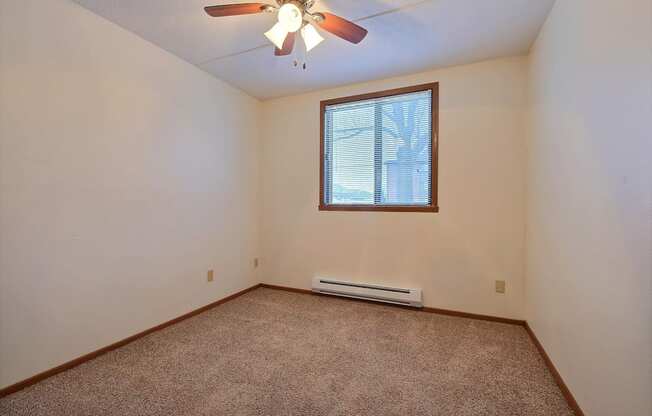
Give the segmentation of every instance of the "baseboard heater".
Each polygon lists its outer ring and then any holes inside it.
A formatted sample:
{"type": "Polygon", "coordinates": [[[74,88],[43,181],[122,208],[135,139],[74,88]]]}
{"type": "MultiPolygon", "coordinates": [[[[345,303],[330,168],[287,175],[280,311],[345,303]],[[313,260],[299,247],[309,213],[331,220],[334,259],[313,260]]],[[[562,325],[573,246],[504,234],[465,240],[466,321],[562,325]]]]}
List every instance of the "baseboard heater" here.
{"type": "Polygon", "coordinates": [[[318,277],[313,277],[312,291],[317,293],[345,297],[375,301],[414,307],[423,307],[422,297],[422,293],[421,289],[413,289],[390,287],[364,283],[350,282],[318,277]]]}

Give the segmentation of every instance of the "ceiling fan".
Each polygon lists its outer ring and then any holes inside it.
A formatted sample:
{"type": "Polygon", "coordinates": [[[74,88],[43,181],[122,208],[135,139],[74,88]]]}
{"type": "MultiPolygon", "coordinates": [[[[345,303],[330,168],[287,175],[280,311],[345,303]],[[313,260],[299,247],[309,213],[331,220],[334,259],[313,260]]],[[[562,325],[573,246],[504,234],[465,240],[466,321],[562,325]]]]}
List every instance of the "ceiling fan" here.
{"type": "Polygon", "coordinates": [[[324,40],[316,28],[314,23],[322,29],[350,42],[357,44],[363,40],[367,34],[367,30],[347,20],[333,14],[324,12],[314,12],[310,11],[316,0],[275,0],[276,5],[261,3],[243,3],[209,6],[204,8],[207,14],[214,17],[219,17],[252,14],[267,12],[272,13],[278,13],[278,21],[265,35],[275,46],[275,56],[282,56],[292,54],[296,38],[296,32],[299,31],[305,43],[306,51],[310,51],[324,40]]]}

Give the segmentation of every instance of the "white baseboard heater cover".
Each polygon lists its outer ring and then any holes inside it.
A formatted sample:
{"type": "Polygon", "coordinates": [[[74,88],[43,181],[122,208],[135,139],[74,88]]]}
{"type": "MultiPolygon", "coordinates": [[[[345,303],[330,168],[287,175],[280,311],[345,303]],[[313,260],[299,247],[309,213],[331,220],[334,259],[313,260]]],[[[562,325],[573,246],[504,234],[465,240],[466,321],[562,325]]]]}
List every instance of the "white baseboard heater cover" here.
{"type": "Polygon", "coordinates": [[[318,293],[360,299],[382,302],[415,307],[423,307],[422,296],[422,289],[413,289],[390,287],[372,284],[344,281],[327,278],[313,277],[312,291],[318,293]]]}

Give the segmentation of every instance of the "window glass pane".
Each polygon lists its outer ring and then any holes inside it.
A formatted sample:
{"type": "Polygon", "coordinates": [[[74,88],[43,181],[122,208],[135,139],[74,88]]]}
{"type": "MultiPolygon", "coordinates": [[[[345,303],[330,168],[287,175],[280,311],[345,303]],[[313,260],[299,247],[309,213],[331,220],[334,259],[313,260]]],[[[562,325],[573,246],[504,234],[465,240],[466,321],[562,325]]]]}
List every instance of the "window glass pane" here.
{"type": "Polygon", "coordinates": [[[333,113],[332,124],[332,203],[341,204],[373,204],[374,200],[374,139],[373,130],[374,126],[373,107],[366,106],[347,108],[333,113]]]}
{"type": "Polygon", "coordinates": [[[349,205],[402,205],[427,206],[431,204],[431,143],[431,90],[374,99],[326,106],[324,117],[324,202],[328,204],[349,205]]]}
{"type": "Polygon", "coordinates": [[[386,100],[382,105],[382,196],[381,203],[389,205],[428,205],[430,201],[430,166],[431,162],[430,95],[423,93],[398,97],[393,100],[386,100]]]}

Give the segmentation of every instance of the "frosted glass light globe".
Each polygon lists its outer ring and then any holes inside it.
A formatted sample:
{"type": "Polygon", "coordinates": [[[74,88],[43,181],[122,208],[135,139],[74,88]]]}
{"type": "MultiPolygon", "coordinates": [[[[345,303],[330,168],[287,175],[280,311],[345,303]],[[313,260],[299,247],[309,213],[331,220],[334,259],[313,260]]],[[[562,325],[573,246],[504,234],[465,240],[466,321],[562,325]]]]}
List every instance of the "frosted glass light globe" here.
{"type": "Polygon", "coordinates": [[[315,27],[311,24],[306,24],[301,30],[301,34],[304,40],[306,48],[306,51],[309,51],[321,43],[324,39],[318,32],[315,27]]]}
{"type": "Polygon", "coordinates": [[[283,49],[283,45],[286,38],[288,34],[288,31],[281,24],[277,22],[269,31],[264,34],[278,49],[283,49]]]}
{"type": "Polygon", "coordinates": [[[290,3],[286,3],[279,9],[278,14],[278,20],[281,25],[289,32],[295,32],[301,28],[303,20],[302,11],[294,4],[290,3]]]}

